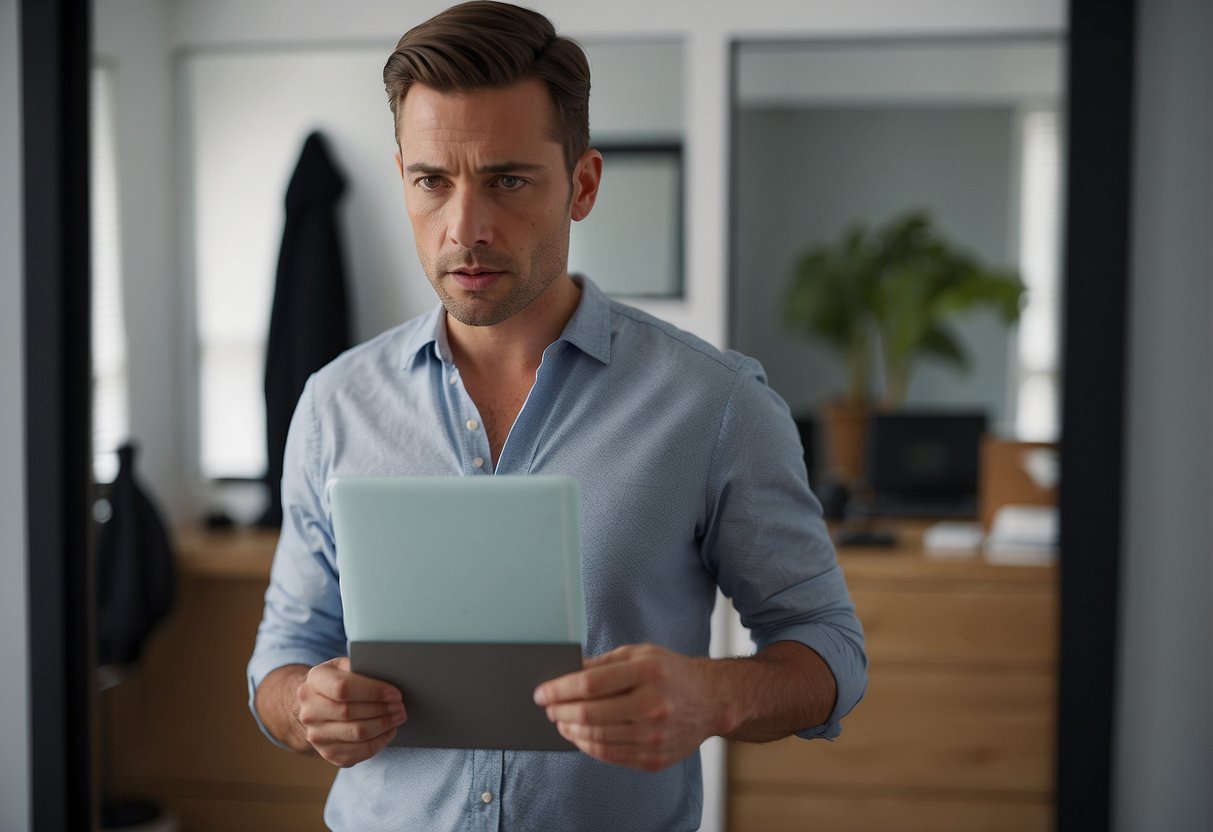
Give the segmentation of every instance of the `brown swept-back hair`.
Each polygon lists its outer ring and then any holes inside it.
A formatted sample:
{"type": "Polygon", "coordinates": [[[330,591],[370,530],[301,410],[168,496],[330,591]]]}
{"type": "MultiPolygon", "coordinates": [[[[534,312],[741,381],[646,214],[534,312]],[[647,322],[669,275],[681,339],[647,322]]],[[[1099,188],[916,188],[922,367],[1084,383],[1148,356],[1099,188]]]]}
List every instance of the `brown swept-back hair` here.
{"type": "Polygon", "coordinates": [[[474,0],[450,8],[405,33],[385,65],[383,76],[397,138],[399,143],[399,108],[412,83],[419,83],[443,93],[463,93],[481,89],[505,87],[532,77],[543,81],[550,92],[556,115],[552,137],[562,144],[567,165],[570,172],[589,144],[588,104],[590,87],[589,64],[579,44],[557,34],[551,22],[540,13],[506,3],[474,0]]]}

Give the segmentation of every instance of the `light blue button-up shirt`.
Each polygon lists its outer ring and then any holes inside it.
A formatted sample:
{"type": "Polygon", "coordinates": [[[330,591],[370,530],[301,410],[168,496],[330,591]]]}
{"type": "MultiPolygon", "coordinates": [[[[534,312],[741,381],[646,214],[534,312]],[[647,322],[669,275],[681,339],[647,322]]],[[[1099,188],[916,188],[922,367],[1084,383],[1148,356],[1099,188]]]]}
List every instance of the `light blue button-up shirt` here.
{"type": "MultiPolygon", "coordinates": [[[[464,475],[555,473],[572,475],[580,481],[583,577],[587,622],[587,654],[599,654],[624,644],[650,642],[690,655],[706,655],[716,587],[732,600],[759,647],[780,640],[799,640],[821,655],[837,679],[837,704],[826,723],[799,732],[805,738],[838,736],[840,719],[860,700],[867,680],[863,635],[804,469],[801,445],[785,404],[767,385],[760,364],[735,352],[725,352],[644,313],[611,300],[581,277],[582,301],[559,339],[545,350],[531,393],[513,425],[494,469],[482,420],[453,363],[441,307],[347,352],[309,379],[290,427],[283,478],[284,521],[249,674],[250,696],[269,671],[289,663],[314,665],[347,652],[338,584],[342,560],[335,548],[325,482],[338,475],[464,475]]],[[[696,830],[701,818],[702,780],[698,754],[655,774],[605,764],[580,753],[387,748],[366,762],[338,771],[325,811],[326,822],[336,830],[662,830],[696,830]]]]}

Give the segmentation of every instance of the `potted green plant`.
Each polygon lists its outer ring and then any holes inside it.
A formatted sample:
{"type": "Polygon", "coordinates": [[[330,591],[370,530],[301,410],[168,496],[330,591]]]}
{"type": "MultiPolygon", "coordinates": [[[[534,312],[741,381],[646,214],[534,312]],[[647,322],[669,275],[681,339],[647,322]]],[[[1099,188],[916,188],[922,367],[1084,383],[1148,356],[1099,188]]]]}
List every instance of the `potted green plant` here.
{"type": "Polygon", "coordinates": [[[930,356],[964,371],[970,361],[950,324],[958,313],[978,307],[992,308],[1007,325],[1018,319],[1025,287],[1014,270],[993,268],[946,240],[924,211],[910,211],[871,231],[858,222],[835,243],[810,247],[796,259],[785,296],[785,319],[793,331],[829,345],[841,354],[845,364],[847,382],[844,397],[822,407],[832,472],[843,479],[854,480],[863,475],[864,428],[872,407],[896,408],[903,403],[915,361],[930,356]],[[877,361],[883,369],[884,388],[874,389],[877,361]]]}

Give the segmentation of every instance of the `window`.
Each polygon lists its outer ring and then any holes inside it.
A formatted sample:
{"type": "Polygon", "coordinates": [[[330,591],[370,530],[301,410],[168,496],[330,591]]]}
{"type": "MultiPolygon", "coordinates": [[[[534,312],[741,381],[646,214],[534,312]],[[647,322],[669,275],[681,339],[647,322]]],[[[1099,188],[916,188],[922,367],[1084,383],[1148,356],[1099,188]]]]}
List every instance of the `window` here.
{"type": "Polygon", "coordinates": [[[90,129],[90,151],[91,293],[92,437],[94,478],[98,482],[112,482],[118,471],[117,448],[128,439],[129,413],[127,338],[123,314],[119,206],[117,183],[117,164],[114,122],[113,70],[104,66],[93,67],[91,78],[93,108],[90,129]]]}
{"type": "Polygon", "coordinates": [[[1056,441],[1060,434],[1059,400],[1060,380],[1059,355],[1061,308],[1060,280],[1061,180],[1062,161],[1060,116],[1055,108],[1026,109],[1020,117],[1021,179],[1019,260],[1022,278],[1027,286],[1028,301],[1019,323],[1015,380],[1016,406],[1015,426],[1017,438],[1028,441],[1056,441]]]}
{"type": "Polygon", "coordinates": [[[270,310],[258,291],[245,294],[255,296],[258,302],[237,303],[232,299],[240,297],[237,274],[228,279],[212,281],[204,287],[199,285],[198,312],[201,421],[200,425],[201,467],[205,478],[259,479],[266,473],[265,423],[266,419],[263,389],[266,325],[270,310]]]}

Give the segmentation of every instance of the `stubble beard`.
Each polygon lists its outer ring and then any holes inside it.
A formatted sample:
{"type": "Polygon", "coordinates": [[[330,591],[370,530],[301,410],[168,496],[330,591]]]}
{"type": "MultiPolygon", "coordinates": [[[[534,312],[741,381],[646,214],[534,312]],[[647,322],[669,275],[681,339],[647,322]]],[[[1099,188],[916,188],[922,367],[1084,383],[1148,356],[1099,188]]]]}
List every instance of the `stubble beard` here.
{"type": "Polygon", "coordinates": [[[428,271],[429,279],[446,311],[450,316],[464,325],[476,327],[494,326],[511,318],[526,308],[567,270],[568,241],[561,245],[553,239],[537,248],[531,268],[524,270],[513,259],[486,249],[474,249],[463,252],[450,252],[440,255],[428,271]],[[504,273],[487,292],[466,292],[460,289],[458,297],[447,290],[448,273],[474,264],[479,268],[504,273]],[[505,289],[504,295],[500,295],[500,287],[505,289]]]}

